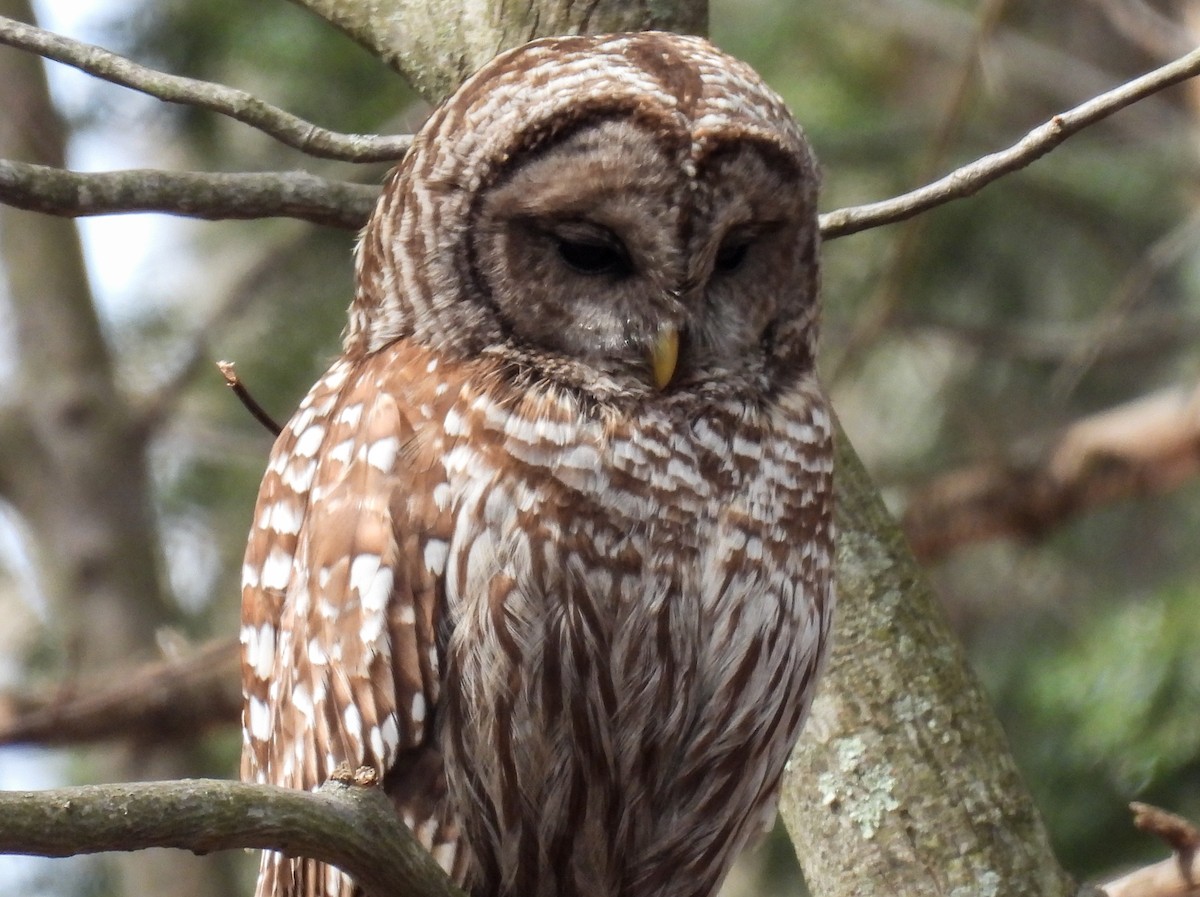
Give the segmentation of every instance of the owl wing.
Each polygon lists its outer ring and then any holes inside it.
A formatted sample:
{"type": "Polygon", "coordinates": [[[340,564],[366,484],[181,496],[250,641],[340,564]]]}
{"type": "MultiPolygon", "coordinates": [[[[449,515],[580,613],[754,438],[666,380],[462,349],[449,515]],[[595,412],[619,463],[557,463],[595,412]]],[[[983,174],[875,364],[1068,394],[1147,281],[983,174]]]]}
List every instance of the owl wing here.
{"type": "MultiPolygon", "coordinates": [[[[243,681],[245,689],[243,779],[309,790],[322,784],[339,764],[375,769],[405,820],[449,872],[455,871],[457,831],[446,800],[441,757],[428,734],[438,695],[438,655],[435,636],[442,587],[424,561],[427,543],[437,543],[438,515],[431,495],[445,473],[438,462],[420,451],[403,393],[396,395],[384,386],[388,359],[377,355],[356,364],[341,360],[314,387],[276,443],[260,493],[243,572],[243,681]]],[[[351,881],[331,866],[265,853],[259,878],[258,897],[353,894],[351,881]]]]}

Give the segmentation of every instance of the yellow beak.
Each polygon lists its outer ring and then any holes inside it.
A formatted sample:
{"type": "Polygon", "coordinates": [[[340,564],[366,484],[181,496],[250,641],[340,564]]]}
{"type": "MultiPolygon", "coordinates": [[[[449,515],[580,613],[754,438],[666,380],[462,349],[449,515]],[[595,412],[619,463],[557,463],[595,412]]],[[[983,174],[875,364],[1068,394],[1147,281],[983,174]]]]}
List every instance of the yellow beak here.
{"type": "Polygon", "coordinates": [[[673,324],[665,324],[660,329],[651,348],[651,367],[654,384],[660,390],[665,388],[670,382],[674,374],[678,362],[679,342],[679,335],[678,330],[673,324]]]}

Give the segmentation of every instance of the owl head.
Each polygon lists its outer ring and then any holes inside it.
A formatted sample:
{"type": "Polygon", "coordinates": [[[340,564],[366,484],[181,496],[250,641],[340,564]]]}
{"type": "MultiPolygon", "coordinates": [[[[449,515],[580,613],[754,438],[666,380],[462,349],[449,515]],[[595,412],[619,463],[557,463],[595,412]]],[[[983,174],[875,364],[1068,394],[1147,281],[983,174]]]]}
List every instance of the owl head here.
{"type": "Polygon", "coordinates": [[[357,289],[345,344],[349,353],[371,353],[399,338],[409,338],[453,356],[499,355],[519,376],[552,383],[603,400],[624,396],[645,399],[687,392],[744,390],[762,394],[812,372],[818,285],[815,161],[804,135],[779,97],[748,67],[699,38],[646,32],[540,39],[500,55],[464,83],[427,121],[404,160],[393,173],[359,244],[357,289]]]}

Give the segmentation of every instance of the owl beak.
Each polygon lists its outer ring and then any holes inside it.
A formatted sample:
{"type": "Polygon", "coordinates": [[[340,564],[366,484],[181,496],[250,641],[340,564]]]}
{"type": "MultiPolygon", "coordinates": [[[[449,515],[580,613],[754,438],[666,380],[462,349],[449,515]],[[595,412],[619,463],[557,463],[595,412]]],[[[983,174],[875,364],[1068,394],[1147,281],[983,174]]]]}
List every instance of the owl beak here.
{"type": "Polygon", "coordinates": [[[655,386],[659,389],[665,389],[670,382],[675,372],[678,360],[679,346],[679,332],[677,326],[668,323],[661,327],[650,349],[652,375],[655,386]]]}

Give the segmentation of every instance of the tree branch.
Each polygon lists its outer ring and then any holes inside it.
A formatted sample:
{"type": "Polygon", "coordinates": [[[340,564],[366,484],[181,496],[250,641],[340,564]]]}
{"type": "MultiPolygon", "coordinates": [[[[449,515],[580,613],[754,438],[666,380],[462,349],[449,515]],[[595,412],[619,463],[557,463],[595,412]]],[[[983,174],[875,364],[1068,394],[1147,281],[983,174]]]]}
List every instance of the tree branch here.
{"type": "Polygon", "coordinates": [[[278,437],[282,431],[282,427],[258,402],[250,393],[236,371],[236,366],[233,362],[225,361],[217,361],[217,366],[225,380],[227,385],[234,393],[251,416],[274,436],[278,437]]]}
{"type": "Polygon", "coordinates": [[[278,850],[289,856],[305,856],[340,867],[373,897],[408,894],[424,897],[463,897],[405,825],[391,803],[369,777],[350,776],[346,770],[314,792],[217,780],[197,780],[74,787],[47,791],[0,792],[0,852],[56,857],[167,846],[199,853],[241,848],[278,850]]]}
{"type": "Polygon", "coordinates": [[[139,212],[156,212],[211,220],[289,217],[343,229],[358,229],[364,224],[378,196],[380,188],[324,179],[302,171],[278,173],[219,173],[171,172],[149,169],[82,174],[34,164],[0,159],[0,202],[22,209],[68,217],[139,212]]]}
{"type": "Polygon", "coordinates": [[[1137,828],[1160,837],[1173,849],[1174,857],[1136,870],[1096,888],[1097,893],[1106,897],[1198,897],[1200,893],[1200,830],[1189,821],[1179,816],[1143,803],[1134,803],[1129,806],[1134,814],[1134,823],[1137,828]]]}
{"type": "Polygon", "coordinates": [[[977,464],[937,477],[911,499],[903,515],[903,527],[916,557],[931,562],[966,544],[1001,537],[1036,538],[1066,519],[1096,507],[1131,497],[1166,493],[1200,474],[1200,388],[1165,390],[1078,421],[1063,432],[1048,449],[1031,458],[1010,458],[1001,462],[977,464]]]}
{"type": "MultiPolygon", "coordinates": [[[[288,217],[354,230],[363,225],[379,192],[373,188],[323,179],[304,172],[245,174],[172,173],[150,170],[80,174],[0,159],[0,201],[17,207],[67,217],[132,212],[157,212],[209,219],[236,219],[288,217]]],[[[1198,50],[1055,117],[1029,133],[1017,144],[968,164],[930,184],[892,199],[831,211],[820,216],[821,235],[828,240],[902,220],[951,201],[972,195],[988,184],[1037,160],[1074,134],[1133,103],[1200,73],[1200,54],[1198,50]]],[[[183,78],[178,80],[238,95],[243,93],[183,78]]],[[[0,22],[30,28],[0,17],[0,22]]],[[[58,36],[32,29],[50,39],[58,36]]],[[[132,65],[114,54],[106,55],[132,65]]]]}
{"type": "Polygon", "coordinates": [[[353,162],[393,161],[402,157],[412,143],[412,135],[389,136],[342,134],[319,127],[240,90],[195,79],[171,75],[146,68],[112,52],[5,17],[0,16],[0,44],[28,51],[70,66],[107,81],[142,92],[164,101],[206,109],[227,116],[263,132],[284,144],[311,156],[353,162]]]}
{"type": "Polygon", "coordinates": [[[1074,134],[1135,102],[1192,77],[1200,73],[1200,48],[1184,56],[1056,116],[1028,133],[1022,140],[1008,148],[981,158],[930,184],[892,199],[834,211],[820,216],[822,236],[826,239],[832,239],[905,219],[957,199],[968,197],[1002,176],[1025,167],[1046,154],[1074,134]]]}
{"type": "Polygon", "coordinates": [[[69,682],[41,695],[0,695],[0,744],[73,745],[111,739],[128,739],[150,743],[193,739],[210,727],[237,721],[241,707],[241,694],[237,678],[239,656],[236,641],[225,639],[208,643],[183,660],[152,663],[105,677],[105,685],[74,694],[69,682]]]}

